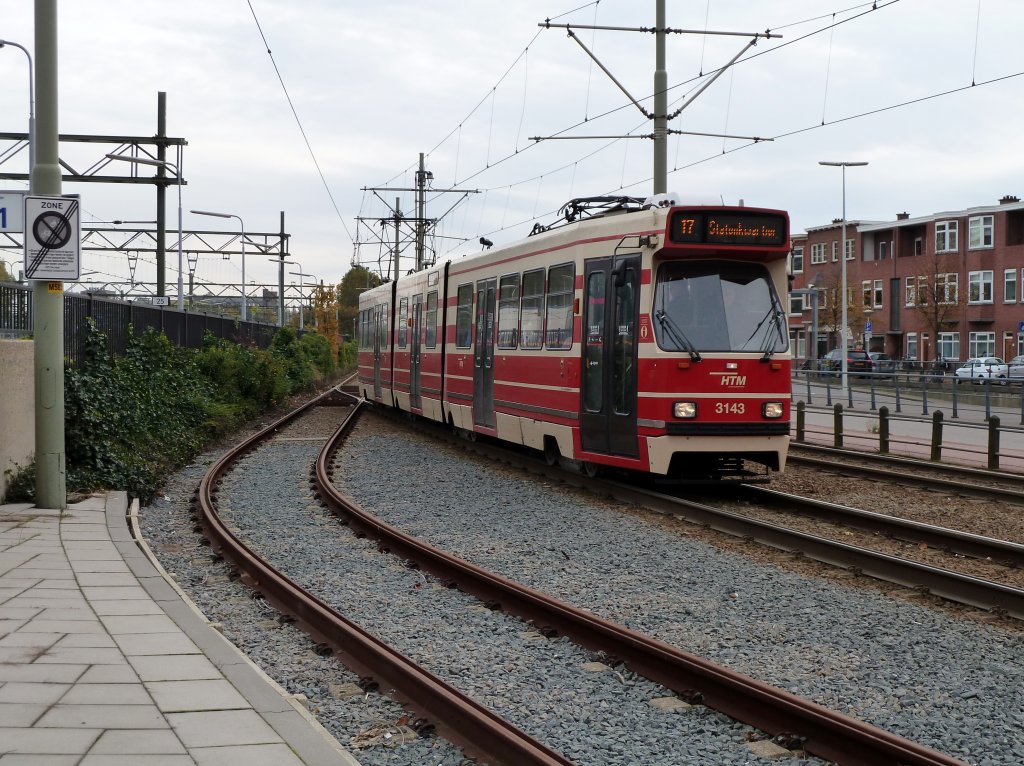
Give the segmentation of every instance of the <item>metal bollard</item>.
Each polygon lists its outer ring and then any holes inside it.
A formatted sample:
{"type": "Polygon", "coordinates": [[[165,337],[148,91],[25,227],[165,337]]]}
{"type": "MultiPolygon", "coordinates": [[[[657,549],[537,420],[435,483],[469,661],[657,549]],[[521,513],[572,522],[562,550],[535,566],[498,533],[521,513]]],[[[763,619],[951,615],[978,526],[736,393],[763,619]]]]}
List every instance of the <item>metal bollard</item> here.
{"type": "Polygon", "coordinates": [[[843,407],[841,403],[834,404],[834,446],[837,448],[843,448],[843,407]]]}
{"type": "Polygon", "coordinates": [[[879,450],[881,454],[889,454],[890,431],[889,410],[887,406],[883,405],[879,410],[879,450]]]}
{"type": "Polygon", "coordinates": [[[992,416],[988,418],[988,466],[989,470],[999,470],[1000,423],[1000,418],[997,416],[992,416]]]}
{"type": "MultiPolygon", "coordinates": [[[[897,413],[901,413],[901,399],[900,394],[899,375],[897,372],[894,376],[895,385],[894,383],[895,393],[895,410],[897,413]]],[[[1024,413],[1022,413],[1022,419],[1024,419],[1024,413]]]]}
{"type": "Polygon", "coordinates": [[[952,410],[951,419],[958,419],[958,397],[959,379],[955,377],[952,381],[952,410]]]}
{"type": "Polygon", "coordinates": [[[941,460],[942,439],[943,419],[943,414],[941,410],[937,410],[933,413],[932,424],[931,451],[931,460],[936,462],[941,460]]]}
{"type": "Polygon", "coordinates": [[[805,433],[806,403],[798,400],[796,408],[796,441],[802,444],[805,440],[805,433]]]}

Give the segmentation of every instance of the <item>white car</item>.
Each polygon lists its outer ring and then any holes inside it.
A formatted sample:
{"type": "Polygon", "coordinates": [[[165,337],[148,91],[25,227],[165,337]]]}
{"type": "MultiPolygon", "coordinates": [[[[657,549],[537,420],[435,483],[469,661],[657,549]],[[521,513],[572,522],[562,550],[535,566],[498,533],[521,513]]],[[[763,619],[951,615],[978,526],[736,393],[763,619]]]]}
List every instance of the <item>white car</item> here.
{"type": "Polygon", "coordinates": [[[992,379],[1000,379],[1004,385],[1008,374],[1008,366],[1002,359],[994,357],[968,359],[959,367],[955,370],[955,374],[958,379],[972,380],[976,382],[992,379]]]}
{"type": "Polygon", "coordinates": [[[1016,382],[1024,381],[1024,355],[1019,355],[1010,360],[1008,367],[1008,377],[1011,381],[1016,382]]]}

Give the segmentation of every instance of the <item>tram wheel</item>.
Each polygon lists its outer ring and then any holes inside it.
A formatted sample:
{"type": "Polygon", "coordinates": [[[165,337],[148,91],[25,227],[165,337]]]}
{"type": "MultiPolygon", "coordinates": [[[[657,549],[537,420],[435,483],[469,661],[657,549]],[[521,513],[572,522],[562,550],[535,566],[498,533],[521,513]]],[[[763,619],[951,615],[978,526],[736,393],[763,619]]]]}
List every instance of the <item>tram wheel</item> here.
{"type": "Polygon", "coordinates": [[[597,478],[601,472],[601,466],[597,464],[587,461],[581,462],[581,472],[589,478],[597,478]]]}

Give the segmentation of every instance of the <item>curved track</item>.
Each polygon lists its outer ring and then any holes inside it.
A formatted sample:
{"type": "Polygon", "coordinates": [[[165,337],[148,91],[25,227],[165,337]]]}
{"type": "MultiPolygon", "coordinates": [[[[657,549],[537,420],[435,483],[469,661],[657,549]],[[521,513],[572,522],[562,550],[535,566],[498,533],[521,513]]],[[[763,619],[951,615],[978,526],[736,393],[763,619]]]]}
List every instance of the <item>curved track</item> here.
{"type": "Polygon", "coordinates": [[[358,410],[357,402],[350,396],[332,391],[296,410],[240,444],[215,463],[201,481],[196,498],[204,530],[214,548],[228,558],[241,570],[244,581],[259,592],[279,610],[294,617],[312,637],[343,657],[354,670],[377,681],[384,690],[425,717],[443,734],[470,754],[487,763],[531,766],[572,766],[572,763],[380,642],[258,557],[221,522],[216,511],[216,493],[220,479],[239,458],[262,441],[271,437],[279,427],[295,419],[313,406],[321,406],[333,399],[355,406],[347,422],[351,421],[358,410]]]}
{"type": "Polygon", "coordinates": [[[342,443],[353,421],[350,417],[320,454],[316,468],[317,489],[326,505],[360,533],[375,537],[382,549],[412,562],[451,585],[531,622],[548,635],[562,633],[582,645],[623,661],[634,671],[673,690],[690,702],[699,702],[790,743],[797,743],[809,753],[849,766],[957,764],[961,762],[722,667],[713,664],[664,643],[622,627],[458,559],[396,529],[365,512],[335,489],[331,479],[333,453],[342,443]]]}

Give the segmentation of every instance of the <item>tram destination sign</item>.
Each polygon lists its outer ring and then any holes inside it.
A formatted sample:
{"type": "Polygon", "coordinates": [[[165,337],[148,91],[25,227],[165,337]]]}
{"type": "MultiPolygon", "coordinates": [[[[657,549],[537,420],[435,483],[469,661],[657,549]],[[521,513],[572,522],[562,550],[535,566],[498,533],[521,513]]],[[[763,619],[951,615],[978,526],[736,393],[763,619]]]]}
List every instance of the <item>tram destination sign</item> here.
{"type": "Polygon", "coordinates": [[[719,212],[712,209],[688,210],[674,210],[669,221],[669,241],[678,244],[722,244],[758,247],[776,247],[788,244],[788,230],[787,219],[785,214],[759,211],[741,212],[734,210],[719,212]]]}

